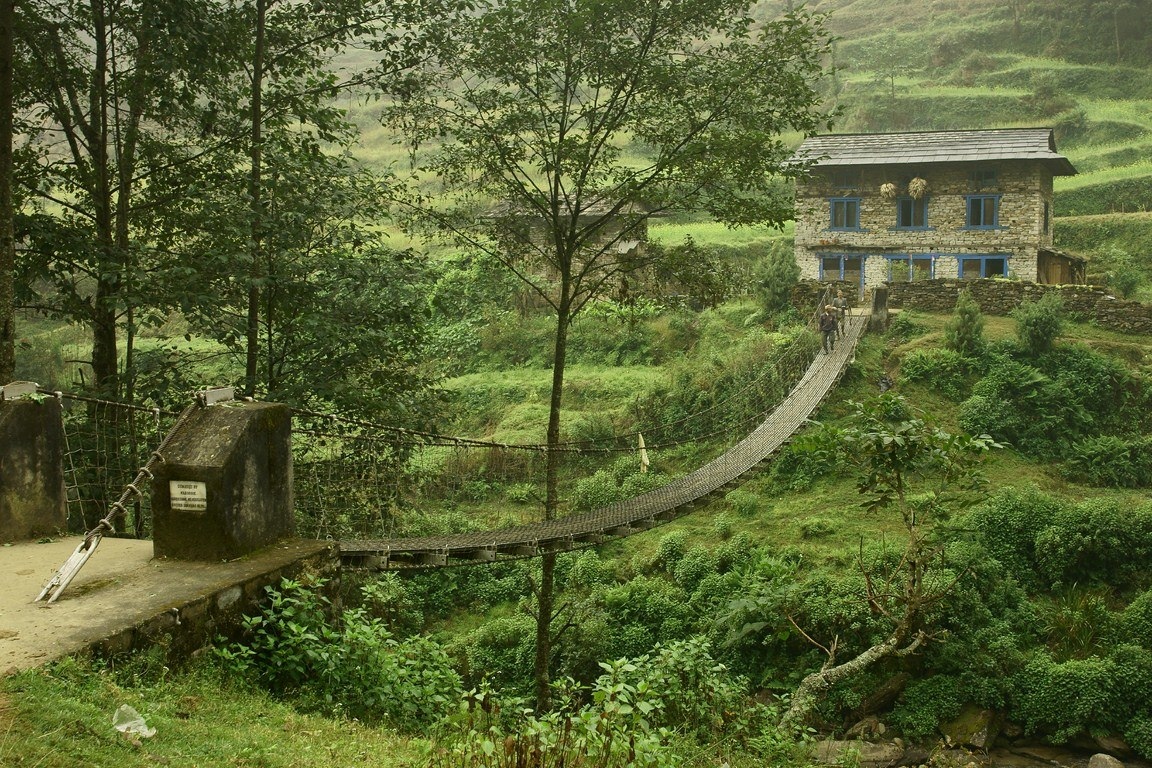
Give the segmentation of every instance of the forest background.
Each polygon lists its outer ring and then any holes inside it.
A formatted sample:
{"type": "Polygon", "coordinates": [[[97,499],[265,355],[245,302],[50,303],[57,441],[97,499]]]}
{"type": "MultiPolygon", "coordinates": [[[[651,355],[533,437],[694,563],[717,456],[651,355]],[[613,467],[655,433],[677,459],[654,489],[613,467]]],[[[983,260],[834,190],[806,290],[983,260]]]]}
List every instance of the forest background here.
{"type": "MultiPolygon", "coordinates": [[[[654,761],[804,759],[774,727],[782,700],[827,659],[834,638],[842,658],[866,650],[890,632],[892,606],[868,602],[878,573],[897,581],[905,564],[901,516],[861,512],[845,432],[871,422],[848,401],[870,401],[883,374],[895,380],[904,402],[881,401],[893,424],[917,424],[917,412],[952,432],[988,433],[1006,445],[983,462],[990,488],[943,503],[928,495],[911,500],[936,519],[929,566],[945,588],[925,625],[935,639],[916,655],[880,664],[827,693],[812,723],[835,732],[876,716],[897,734],[930,744],[968,706],[998,712],[1027,738],[1068,741],[1121,736],[1136,754],[1152,757],[1152,712],[1131,705],[1152,687],[1152,614],[1147,557],[1152,551],[1149,450],[1149,339],[1111,334],[1042,307],[1060,332],[1049,348],[1028,345],[1029,318],[984,318],[976,347],[955,345],[955,318],[905,314],[887,336],[866,338],[834,401],[766,474],[665,531],[560,560],[557,571],[567,615],[556,645],[554,674],[586,687],[568,702],[583,718],[622,692],[658,714],[625,720],[618,735],[650,746],[654,761]],[[694,711],[674,711],[677,693],[700,703],[694,711]],[[773,704],[758,710],[742,698],[751,690],[773,704]]],[[[492,263],[431,242],[387,220],[388,182],[375,174],[408,158],[377,122],[378,105],[359,102],[370,82],[341,87],[312,68],[340,46],[270,36],[286,67],[274,81],[281,100],[262,147],[168,166],[156,136],[140,136],[140,156],[153,161],[138,209],[124,218],[135,247],[93,249],[93,231],[117,244],[117,206],[83,209],[77,190],[97,183],[92,166],[20,150],[16,365],[15,378],[167,405],[203,383],[233,382],[296,405],[506,442],[541,440],[549,382],[549,329],[528,295],[492,263]],[[253,362],[250,279],[264,288],[255,333],[267,342],[253,362]],[[255,249],[263,272],[236,279],[234,262],[255,249]],[[263,196],[268,219],[253,238],[249,211],[263,196]],[[178,202],[164,198],[169,188],[193,189],[178,202]],[[182,220],[148,213],[172,204],[182,220]]],[[[338,627],[323,622],[316,593],[287,584],[276,600],[298,611],[308,640],[287,641],[283,611],[255,618],[249,643],[223,652],[255,687],[225,684],[215,667],[176,677],[153,655],[95,677],[70,665],[6,682],[9,724],[0,755],[51,766],[51,751],[123,756],[124,747],[94,727],[66,744],[59,739],[128,696],[174,732],[191,709],[228,737],[183,736],[163,748],[206,763],[307,764],[304,751],[367,751],[402,765],[430,744],[462,749],[524,734],[524,722],[440,721],[459,701],[530,694],[533,601],[521,599],[535,567],[529,563],[369,581],[338,627]],[[244,729],[256,710],[304,736],[244,729]],[[311,664],[324,652],[333,660],[323,675],[311,664]]],[[[1090,277],[1121,295],[1152,299],[1152,127],[1152,29],[1138,2],[819,2],[837,35],[825,99],[842,110],[838,132],[1048,125],[1080,174],[1056,181],[1056,246],[1090,258],[1090,277]]],[[[656,220],[649,231],[665,258],[640,291],[608,297],[574,323],[565,431],[573,440],[626,430],[654,411],[692,413],[729,398],[751,381],[766,356],[802,334],[773,289],[791,252],[790,229],[724,228],[703,216],[656,220]]],[[[537,513],[538,477],[495,478],[478,471],[422,498],[395,498],[388,524],[402,533],[515,523],[537,513]]],[[[653,472],[641,476],[634,456],[568,467],[565,496],[572,509],[591,508],[697,466],[725,445],[703,439],[654,455],[653,472]]],[[[253,81],[219,82],[212,106],[172,91],[171,142],[191,127],[203,137],[243,135],[255,125],[238,109],[253,81]]],[[[256,53],[200,23],[197,45],[256,53]]],[[[76,97],[62,81],[19,92],[60,93],[59,114],[67,114],[76,97]]],[[[427,40],[412,41],[383,66],[394,71],[421,54],[427,40]]],[[[354,515],[323,524],[340,536],[371,523],[354,515]]],[[[354,73],[378,56],[339,51],[354,73]]],[[[792,4],[765,2],[755,12],[772,19],[792,4]]],[[[198,53],[172,50],[166,54],[188,67],[198,53]]],[[[173,5],[165,22],[184,29],[173,5]]],[[[91,135],[75,125],[78,147],[91,135]]]]}

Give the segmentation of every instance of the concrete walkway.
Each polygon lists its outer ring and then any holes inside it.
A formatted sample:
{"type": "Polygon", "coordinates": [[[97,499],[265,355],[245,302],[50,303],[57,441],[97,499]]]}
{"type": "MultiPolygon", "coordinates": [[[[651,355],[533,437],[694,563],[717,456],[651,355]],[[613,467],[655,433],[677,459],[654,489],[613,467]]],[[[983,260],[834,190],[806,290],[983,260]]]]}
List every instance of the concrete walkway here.
{"type": "Polygon", "coordinates": [[[54,604],[32,602],[83,539],[76,537],[41,543],[20,543],[0,545],[0,675],[7,675],[76,653],[115,654],[163,641],[171,653],[187,653],[211,641],[219,633],[229,631],[262,595],[264,586],[306,571],[329,573],[338,565],[333,543],[292,539],[231,562],[191,562],[152,558],[152,541],[105,538],[62,596],[54,604]]]}

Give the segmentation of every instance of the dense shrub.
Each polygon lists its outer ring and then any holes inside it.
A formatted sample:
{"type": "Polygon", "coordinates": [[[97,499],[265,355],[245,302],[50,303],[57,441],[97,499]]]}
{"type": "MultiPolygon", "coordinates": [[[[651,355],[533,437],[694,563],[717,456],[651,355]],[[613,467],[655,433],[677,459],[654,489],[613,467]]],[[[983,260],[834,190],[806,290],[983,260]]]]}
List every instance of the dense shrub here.
{"type": "Polygon", "coordinates": [[[1041,458],[1051,458],[1059,454],[1061,444],[1057,436],[1082,434],[1089,426],[1089,416],[1061,397],[1062,391],[1037,368],[1015,361],[1002,359],[973,387],[971,396],[962,403],[959,418],[960,426],[970,434],[987,434],[1024,452],[1041,458]]]}
{"type": "Polygon", "coordinates": [[[1016,693],[1013,714],[1029,733],[1046,735],[1055,742],[1062,743],[1084,733],[1131,732],[1140,740],[1149,715],[1148,690],[1152,690],[1152,652],[1132,646],[1120,645],[1107,656],[1056,662],[1042,654],[1037,655],[1012,681],[1016,693]]]}
{"type": "Polygon", "coordinates": [[[662,486],[670,480],[668,476],[658,472],[638,472],[633,458],[629,456],[626,460],[631,474],[621,472],[619,463],[611,468],[598,470],[593,475],[577,480],[570,497],[573,509],[577,511],[590,511],[619,501],[636,497],[662,486]]]}
{"type": "Polygon", "coordinates": [[[761,503],[759,495],[742,489],[735,489],[725,494],[725,500],[734,512],[741,517],[751,517],[756,515],[760,509],[761,503]]]}
{"type": "Polygon", "coordinates": [[[988,554],[1002,564],[1009,574],[1025,586],[1035,588],[1038,584],[1036,569],[1036,536],[1061,509],[1061,502],[1033,487],[1015,488],[1009,487],[1000,490],[969,514],[966,521],[974,530],[988,554]]]}
{"type": "Polygon", "coordinates": [[[1148,650],[1152,650],[1152,589],[1148,589],[1139,594],[1124,610],[1120,617],[1118,630],[1121,639],[1127,642],[1138,645],[1148,650]]]}
{"type": "Polygon", "coordinates": [[[1064,402],[1055,404],[1065,415],[1083,412],[1088,420],[1084,428],[1089,433],[1138,431],[1142,414],[1133,411],[1133,406],[1139,410],[1143,386],[1120,361],[1077,344],[1061,346],[1039,357],[1034,364],[1056,383],[1057,389],[1054,395],[1064,402]]]}
{"type": "Polygon", "coordinates": [[[969,514],[967,522],[989,554],[1000,562],[1016,580],[1034,590],[1061,585],[1103,583],[1118,587],[1142,586],[1140,579],[1145,578],[1147,557],[1152,556],[1152,505],[1125,507],[1115,499],[1091,499],[1075,504],[1066,504],[1033,488],[1015,489],[1009,488],[999,492],[969,514]]]}
{"type": "Polygon", "coordinates": [[[945,341],[947,348],[963,357],[972,357],[978,355],[982,350],[984,342],[983,335],[984,319],[976,302],[968,290],[964,290],[959,294],[953,314],[945,326],[945,341]]]}
{"type": "Polygon", "coordinates": [[[1023,451],[1047,457],[1055,452],[1059,443],[1051,439],[1058,431],[1071,425],[1062,423],[1057,391],[1048,377],[1034,367],[1002,357],[991,367],[983,378],[973,387],[971,396],[962,403],[959,418],[960,426],[970,434],[988,434],[1023,451]]]}
{"type": "Polygon", "coordinates": [[[602,610],[612,618],[611,636],[602,658],[616,658],[639,655],[649,651],[658,644],[685,638],[691,634],[696,618],[688,607],[687,595],[680,587],[660,577],[641,575],[626,583],[603,589],[597,596],[602,610]]]}
{"type": "Polygon", "coordinates": [[[535,652],[536,624],[533,618],[523,613],[516,613],[511,615],[489,619],[462,640],[467,663],[466,680],[470,686],[476,686],[486,679],[509,689],[527,692],[531,687],[535,652]]]}
{"type": "Polygon", "coordinates": [[[348,610],[333,618],[331,603],[323,593],[324,581],[308,585],[285,579],[277,586],[267,586],[268,603],[259,614],[244,619],[245,640],[219,648],[218,655],[229,670],[263,684],[275,693],[295,696],[303,708],[330,713],[334,710],[365,721],[384,722],[409,731],[425,730],[443,716],[461,693],[460,681],[442,648],[429,638],[415,637],[400,642],[393,638],[381,620],[369,617],[363,610],[348,610]]]}
{"type": "Polygon", "coordinates": [[[895,341],[904,342],[922,335],[927,331],[927,327],[916,321],[915,313],[906,310],[893,314],[886,332],[888,338],[895,341]]]}
{"type": "Polygon", "coordinates": [[[1072,480],[1096,486],[1137,488],[1152,485],[1152,438],[1126,439],[1113,436],[1102,436],[1078,441],[1071,446],[1064,469],[1065,474],[1072,480]]]}
{"type": "Polygon", "coordinates": [[[815,427],[802,431],[776,453],[768,475],[771,486],[781,490],[799,491],[808,490],[816,480],[841,468],[841,455],[838,432],[832,425],[819,424],[815,427]]]}
{"type": "Polygon", "coordinates": [[[1058,743],[1066,742],[1088,728],[1108,731],[1116,724],[1118,710],[1127,708],[1127,702],[1122,701],[1114,684],[1118,670],[1108,660],[1097,657],[1058,663],[1045,655],[1039,655],[1017,675],[1014,688],[1019,693],[1012,712],[1030,733],[1045,733],[1058,743]]]}
{"type": "Polygon", "coordinates": [[[1099,581],[1117,587],[1131,586],[1139,576],[1147,575],[1147,564],[1152,555],[1152,504],[1131,508],[1114,499],[1090,499],[1063,508],[1036,534],[1035,548],[1038,571],[1053,585],[1099,581]]]}
{"type": "Polygon", "coordinates": [[[1066,323],[1062,297],[1056,292],[1047,292],[1037,301],[1025,301],[1011,314],[1017,324],[1017,334],[1021,345],[1026,354],[1035,356],[1051,350],[1063,330],[1066,323]]]}
{"type": "Polygon", "coordinates": [[[961,400],[965,394],[968,363],[961,353],[948,348],[917,349],[906,355],[901,362],[900,370],[903,377],[910,382],[922,382],[931,386],[943,395],[953,400],[961,400]]]}
{"type": "Polygon", "coordinates": [[[964,690],[958,679],[950,675],[934,675],[909,682],[887,720],[907,737],[919,740],[925,740],[934,734],[940,722],[954,718],[959,714],[966,700],[964,690]]]}
{"type": "Polygon", "coordinates": [[[673,574],[675,582],[690,595],[705,577],[716,571],[716,561],[714,555],[707,549],[698,545],[688,550],[676,565],[673,574]]]}
{"type": "MultiPolygon", "coordinates": [[[[535,716],[522,700],[499,696],[486,689],[470,692],[462,698],[457,714],[437,733],[428,764],[436,768],[471,768],[530,765],[584,765],[605,768],[652,768],[683,765],[724,744],[723,753],[733,745],[762,757],[778,756],[784,764],[791,740],[774,738],[771,724],[777,713],[745,696],[746,683],[715,661],[703,640],[693,639],[667,645],[647,655],[600,664],[602,675],[586,690],[570,679],[558,680],[557,708],[547,715],[535,716]]],[[[721,762],[720,755],[706,758],[707,762],[721,762]]]]}
{"type": "Polygon", "coordinates": [[[784,247],[784,243],[780,242],[773,246],[767,255],[762,259],[757,267],[754,278],[762,308],[767,315],[774,315],[788,308],[790,301],[792,287],[798,282],[800,275],[799,266],[790,248],[784,247]]]}

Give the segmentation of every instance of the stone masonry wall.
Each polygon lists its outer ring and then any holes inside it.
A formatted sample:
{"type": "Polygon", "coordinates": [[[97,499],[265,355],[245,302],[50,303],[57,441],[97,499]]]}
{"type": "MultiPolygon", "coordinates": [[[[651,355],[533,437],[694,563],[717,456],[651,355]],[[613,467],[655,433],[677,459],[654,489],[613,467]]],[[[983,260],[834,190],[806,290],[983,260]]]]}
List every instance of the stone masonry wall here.
{"type": "Polygon", "coordinates": [[[1008,315],[1025,300],[1034,301],[1051,292],[1060,293],[1066,311],[1070,314],[1111,330],[1134,333],[1152,334],[1152,305],[1118,299],[1098,287],[1078,285],[1049,285],[1007,280],[989,279],[962,281],[945,279],[889,283],[889,308],[904,308],[935,312],[951,312],[961,291],[967,288],[983,312],[992,315],[1008,315]]]}

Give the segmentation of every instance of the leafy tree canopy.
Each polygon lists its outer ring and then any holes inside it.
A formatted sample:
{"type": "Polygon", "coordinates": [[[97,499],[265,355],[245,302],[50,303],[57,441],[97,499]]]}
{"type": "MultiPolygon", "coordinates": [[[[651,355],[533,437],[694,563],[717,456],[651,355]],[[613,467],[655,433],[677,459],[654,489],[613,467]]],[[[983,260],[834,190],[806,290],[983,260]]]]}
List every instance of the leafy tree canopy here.
{"type": "MultiPolygon", "coordinates": [[[[804,170],[786,162],[791,153],[781,135],[796,132],[808,135],[830,124],[814,88],[829,41],[821,17],[799,12],[757,27],[750,18],[747,0],[514,0],[483,4],[459,37],[465,41],[458,60],[386,111],[385,122],[402,130],[415,148],[431,147],[420,168],[446,184],[450,203],[429,216],[461,241],[499,251],[524,278],[533,276],[528,264],[541,261],[572,277],[577,309],[621,266],[610,256],[626,247],[650,215],[684,209],[704,210],[731,224],[781,223],[791,216],[791,194],[779,181],[804,170]],[[491,216],[497,206],[510,216],[491,216]]],[[[541,294],[554,295],[544,283],[535,281],[541,294]]]]}

